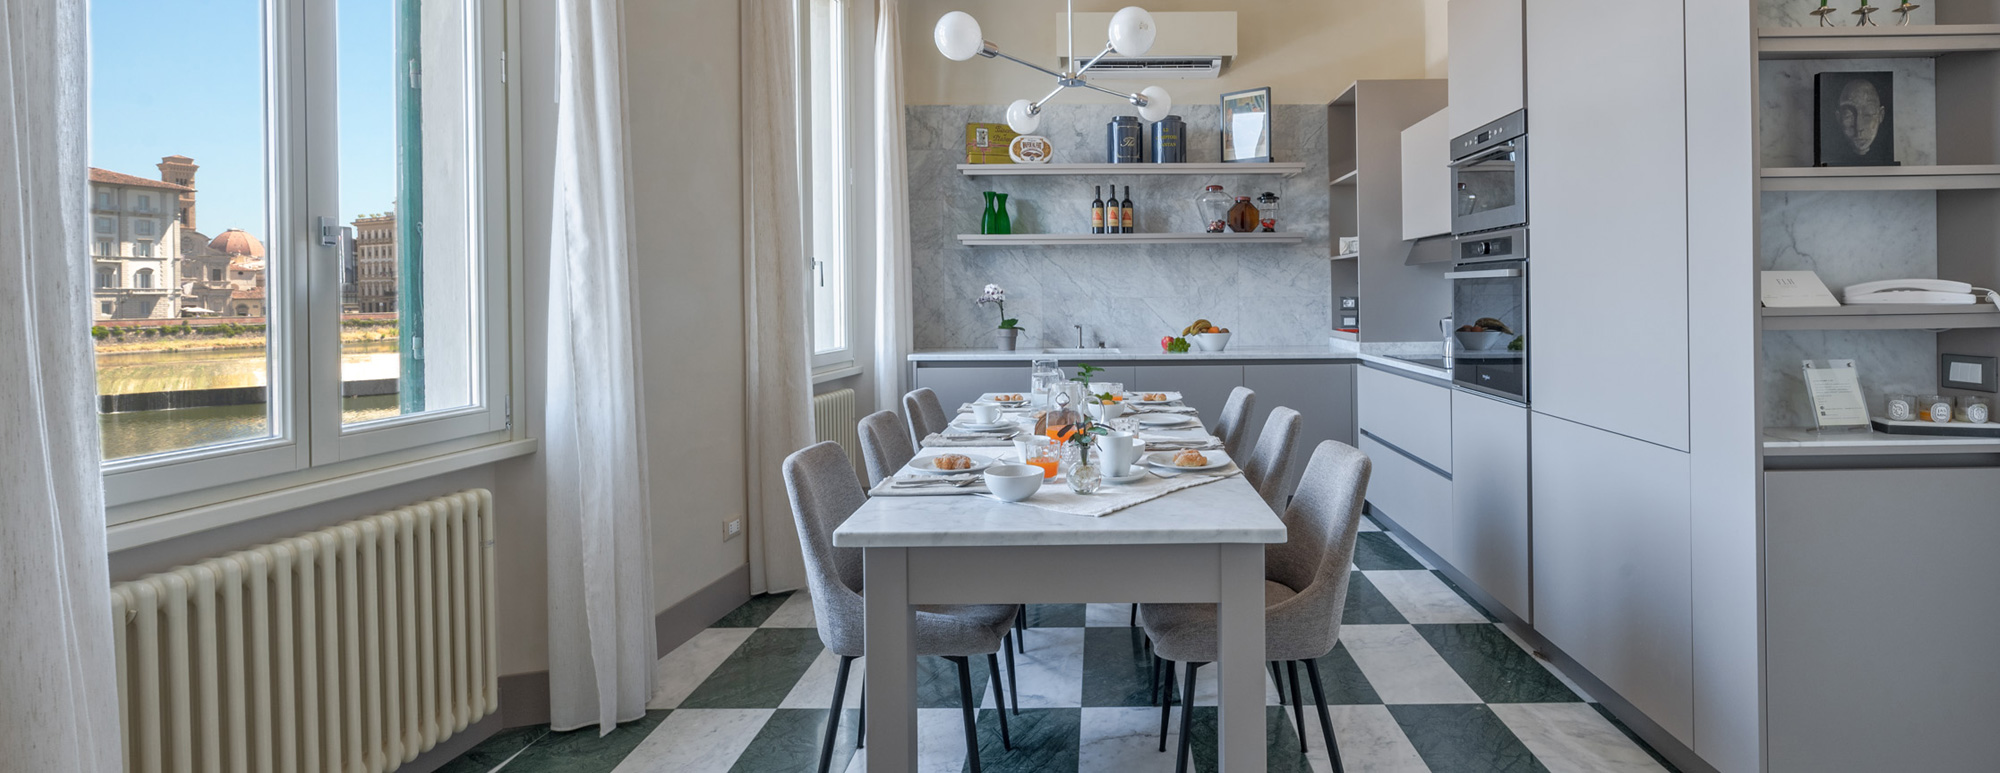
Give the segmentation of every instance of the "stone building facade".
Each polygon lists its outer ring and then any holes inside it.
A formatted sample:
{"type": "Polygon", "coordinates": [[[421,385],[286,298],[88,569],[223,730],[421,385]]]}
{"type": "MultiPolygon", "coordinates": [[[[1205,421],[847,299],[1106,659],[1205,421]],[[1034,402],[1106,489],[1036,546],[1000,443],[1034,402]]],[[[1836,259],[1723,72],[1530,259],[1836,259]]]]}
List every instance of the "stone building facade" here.
{"type": "Polygon", "coordinates": [[[179,262],[181,239],[178,211],[181,194],[193,192],[190,187],[91,167],[88,174],[91,193],[90,221],[93,311],[94,319],[170,319],[180,316],[179,262]]]}
{"type": "Polygon", "coordinates": [[[397,215],[392,211],[380,214],[360,216],[352,222],[353,231],[356,280],[355,307],[362,313],[397,312],[398,275],[397,215]]]}

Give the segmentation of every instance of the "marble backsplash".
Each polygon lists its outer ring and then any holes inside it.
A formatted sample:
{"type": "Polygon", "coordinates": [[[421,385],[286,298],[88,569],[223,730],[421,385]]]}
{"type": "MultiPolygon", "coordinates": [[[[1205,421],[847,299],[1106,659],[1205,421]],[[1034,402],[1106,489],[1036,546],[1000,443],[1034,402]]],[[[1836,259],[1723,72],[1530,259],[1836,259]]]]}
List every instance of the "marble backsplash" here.
{"type": "Polygon", "coordinates": [[[1895,157],[1903,166],[1936,164],[1936,100],[1935,61],[1930,59],[1853,59],[1845,60],[1765,60],[1760,62],[1761,163],[1768,167],[1803,167],[1813,165],[1814,97],[1814,74],[1822,72],[1884,71],[1893,73],[1893,118],[1896,146],[1895,157]]]}
{"type": "MultiPolygon", "coordinates": [[[[1287,179],[1269,175],[1045,177],[967,177],[954,168],[964,161],[965,124],[1004,121],[1004,105],[921,105],[907,107],[913,258],[914,344],[918,349],[992,347],[998,311],[973,303],[984,285],[995,282],[1008,290],[1007,313],[1025,327],[1020,346],[1075,347],[1080,324],[1085,342],[1146,352],[1199,317],[1233,330],[1233,346],[1325,345],[1332,311],[1324,107],[1306,105],[1276,105],[1273,130],[1276,160],[1308,164],[1303,174],[1287,179]],[[1278,229],[1307,235],[1301,245],[1098,245],[1002,248],[961,246],[955,236],[978,233],[986,190],[1008,193],[1013,233],[1087,233],[1094,186],[1114,184],[1121,199],[1129,184],[1139,232],[1200,232],[1201,220],[1192,201],[1207,184],[1220,184],[1232,195],[1256,196],[1268,190],[1281,196],[1278,229]]],[[[1128,106],[1108,105],[1046,105],[1038,133],[1052,140],[1055,164],[1103,162],[1106,125],[1113,116],[1133,113],[1128,106]]],[[[1174,109],[1187,123],[1189,162],[1219,161],[1218,105],[1188,105],[1174,109]]]]}
{"type": "MultiPolygon", "coordinates": [[[[1819,21],[1809,13],[1820,5],[1819,0],[1758,0],[1757,9],[1759,27],[1810,27],[1819,25],[1819,21]]],[[[1830,16],[1833,24],[1844,27],[1854,26],[1857,19],[1851,12],[1860,6],[1859,0],[1845,0],[1839,4],[1839,12],[1830,16]]],[[[1929,25],[1935,23],[1934,2],[1909,12],[1910,25],[1929,25]]],[[[1872,16],[1877,25],[1887,26],[1896,24],[1899,18],[1892,10],[1897,5],[1893,3],[1886,3],[1872,16]]]]}

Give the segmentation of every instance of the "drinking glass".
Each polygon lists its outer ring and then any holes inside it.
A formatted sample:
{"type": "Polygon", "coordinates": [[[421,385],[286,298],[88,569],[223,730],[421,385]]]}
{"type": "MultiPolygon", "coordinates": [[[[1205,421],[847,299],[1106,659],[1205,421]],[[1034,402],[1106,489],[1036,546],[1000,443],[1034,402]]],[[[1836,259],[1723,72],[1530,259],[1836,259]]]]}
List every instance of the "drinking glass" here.
{"type": "Polygon", "coordinates": [[[1884,414],[1890,421],[1917,421],[1917,406],[1916,397],[1910,394],[1896,393],[1885,396],[1884,414]]]}
{"type": "Polygon", "coordinates": [[[1049,392],[1053,386],[1064,381],[1058,360],[1052,358],[1034,359],[1031,378],[1032,398],[1038,407],[1048,408],[1049,392]]]}
{"type": "Polygon", "coordinates": [[[1056,475],[1060,465],[1060,457],[1056,441],[1043,436],[1030,436],[1024,441],[1026,449],[1023,461],[1027,464],[1042,468],[1045,480],[1052,478],[1056,475]]]}

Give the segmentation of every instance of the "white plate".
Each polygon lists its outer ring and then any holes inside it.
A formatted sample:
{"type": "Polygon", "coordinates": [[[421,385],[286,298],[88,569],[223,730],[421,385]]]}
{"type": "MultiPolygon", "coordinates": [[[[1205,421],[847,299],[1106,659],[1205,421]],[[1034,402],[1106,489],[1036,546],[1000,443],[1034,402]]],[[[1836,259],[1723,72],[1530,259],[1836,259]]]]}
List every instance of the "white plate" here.
{"type": "Polygon", "coordinates": [[[1136,417],[1137,422],[1146,426],[1156,428],[1177,427],[1196,423],[1196,417],[1182,414],[1143,414],[1136,417]]]}
{"type": "Polygon", "coordinates": [[[1130,473],[1125,476],[1117,477],[1106,475],[1102,477],[1102,482],[1110,484],[1126,484],[1140,481],[1146,478],[1149,474],[1143,465],[1135,464],[1130,467],[1130,473]]]}
{"type": "Polygon", "coordinates": [[[949,470],[937,469],[931,461],[944,454],[933,455],[912,460],[905,469],[915,472],[937,474],[956,474],[980,472],[993,465],[995,461],[991,458],[975,454],[961,454],[969,459],[973,465],[969,468],[949,470]]]}
{"type": "Polygon", "coordinates": [[[1166,400],[1145,400],[1144,398],[1149,392],[1141,390],[1140,391],[1128,390],[1128,400],[1141,404],[1160,405],[1183,400],[1181,393],[1175,392],[1150,392],[1150,394],[1160,394],[1165,396],[1166,400]]]}
{"type": "Polygon", "coordinates": [[[1028,402],[1028,393],[1016,392],[1008,393],[986,393],[981,395],[977,402],[984,402],[1013,407],[1024,405],[1028,402]],[[1009,400],[999,399],[1001,395],[1020,395],[1021,399],[1009,400]]]}
{"type": "Polygon", "coordinates": [[[976,432],[986,432],[1013,429],[1020,427],[1015,422],[1003,420],[990,423],[981,423],[968,418],[952,422],[950,426],[957,429],[976,432]]]}
{"type": "Polygon", "coordinates": [[[1222,450],[1204,450],[1200,452],[1208,459],[1208,464],[1197,467],[1186,467],[1175,465],[1173,460],[1178,451],[1165,451],[1148,454],[1145,458],[1146,462],[1163,469],[1179,471],[1199,471],[1216,469],[1227,465],[1232,462],[1222,450]]]}

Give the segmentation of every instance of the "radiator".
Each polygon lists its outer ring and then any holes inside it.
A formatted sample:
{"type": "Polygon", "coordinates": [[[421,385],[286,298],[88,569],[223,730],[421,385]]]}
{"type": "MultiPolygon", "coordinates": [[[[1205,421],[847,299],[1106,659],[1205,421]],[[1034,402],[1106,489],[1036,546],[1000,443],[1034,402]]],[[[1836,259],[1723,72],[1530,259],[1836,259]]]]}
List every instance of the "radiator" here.
{"type": "Polygon", "coordinates": [[[469,490],[113,586],[112,597],[125,770],[131,773],[274,771],[308,773],[392,770],[497,709],[498,687],[491,494],[485,490],[469,490]]]}
{"type": "Polygon", "coordinates": [[[855,391],[849,387],[814,396],[813,404],[815,438],[817,442],[834,441],[845,451],[850,463],[856,465],[858,476],[861,457],[858,435],[857,399],[855,391]]]}

